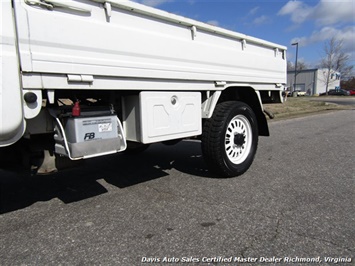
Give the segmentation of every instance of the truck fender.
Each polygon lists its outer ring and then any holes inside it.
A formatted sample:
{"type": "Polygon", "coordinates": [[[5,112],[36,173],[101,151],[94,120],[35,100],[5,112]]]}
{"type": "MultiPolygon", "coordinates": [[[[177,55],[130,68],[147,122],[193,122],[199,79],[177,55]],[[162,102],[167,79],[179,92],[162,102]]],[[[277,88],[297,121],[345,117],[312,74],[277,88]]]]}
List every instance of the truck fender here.
{"type": "Polygon", "coordinates": [[[240,101],[245,103],[249,105],[253,110],[256,116],[258,124],[259,132],[259,136],[269,136],[269,131],[267,121],[265,116],[263,112],[263,107],[259,91],[256,90],[249,86],[240,87],[233,84],[224,89],[223,91],[207,92],[207,96],[203,103],[202,118],[210,118],[212,115],[217,104],[226,101],[240,101]]]}

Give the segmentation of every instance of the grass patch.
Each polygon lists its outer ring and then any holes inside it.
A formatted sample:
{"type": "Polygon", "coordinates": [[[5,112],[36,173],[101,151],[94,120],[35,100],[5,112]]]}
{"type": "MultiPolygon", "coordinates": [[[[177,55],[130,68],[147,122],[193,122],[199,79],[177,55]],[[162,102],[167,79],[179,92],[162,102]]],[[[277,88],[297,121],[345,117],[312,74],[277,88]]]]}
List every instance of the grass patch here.
{"type": "Polygon", "coordinates": [[[354,109],[354,106],[348,106],[329,103],[321,101],[317,101],[318,97],[289,97],[285,103],[281,104],[264,104],[265,109],[271,112],[275,115],[275,119],[284,119],[303,116],[308,115],[331,111],[342,110],[354,109]]]}

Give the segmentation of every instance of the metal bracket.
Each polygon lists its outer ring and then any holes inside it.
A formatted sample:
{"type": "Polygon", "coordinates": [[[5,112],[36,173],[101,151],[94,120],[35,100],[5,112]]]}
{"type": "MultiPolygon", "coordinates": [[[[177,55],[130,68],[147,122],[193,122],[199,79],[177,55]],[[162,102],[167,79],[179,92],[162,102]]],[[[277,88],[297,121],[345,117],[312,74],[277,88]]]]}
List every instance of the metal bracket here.
{"type": "Polygon", "coordinates": [[[68,74],[67,76],[68,82],[82,82],[93,83],[94,79],[95,78],[91,75],[82,75],[68,74]]]}
{"type": "Polygon", "coordinates": [[[191,26],[190,30],[191,28],[192,40],[194,40],[196,38],[197,34],[197,30],[196,26],[191,26]]]}
{"type": "Polygon", "coordinates": [[[73,10],[86,13],[91,13],[91,8],[86,5],[76,2],[71,1],[55,0],[45,0],[45,2],[54,6],[55,7],[59,7],[71,10],[73,10]]]}
{"type": "Polygon", "coordinates": [[[32,6],[36,5],[42,7],[47,8],[49,10],[53,10],[53,5],[47,3],[43,1],[37,0],[25,0],[25,3],[32,6]]]}
{"type": "Polygon", "coordinates": [[[83,4],[70,1],[54,0],[25,0],[26,4],[31,5],[35,5],[46,8],[49,10],[53,10],[55,6],[56,7],[59,7],[77,11],[87,13],[91,13],[91,8],[83,4]]]}
{"type": "Polygon", "coordinates": [[[53,90],[47,90],[47,97],[50,104],[54,104],[55,102],[55,91],[53,90]]]}
{"type": "Polygon", "coordinates": [[[211,117],[216,106],[219,98],[222,92],[223,91],[215,91],[211,93],[212,92],[208,91],[206,93],[206,99],[202,104],[202,118],[211,118],[211,117]]]}
{"type": "Polygon", "coordinates": [[[245,50],[246,48],[246,41],[244,38],[242,41],[242,50],[245,50]]]}
{"type": "Polygon", "coordinates": [[[106,13],[107,18],[111,18],[112,14],[112,8],[111,3],[107,2],[106,3],[105,1],[104,6],[106,13]]]}
{"type": "Polygon", "coordinates": [[[215,81],[215,87],[223,87],[228,83],[226,81],[215,81]]]}

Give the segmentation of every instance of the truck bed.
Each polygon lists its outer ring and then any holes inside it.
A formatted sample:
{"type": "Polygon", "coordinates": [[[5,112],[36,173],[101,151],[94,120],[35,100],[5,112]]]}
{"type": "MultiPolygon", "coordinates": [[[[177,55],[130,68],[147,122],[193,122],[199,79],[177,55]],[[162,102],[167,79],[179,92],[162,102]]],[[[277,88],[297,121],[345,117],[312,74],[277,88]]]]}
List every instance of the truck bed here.
{"type": "Polygon", "coordinates": [[[197,90],[223,89],[219,85],[225,83],[281,84],[286,82],[286,47],[216,27],[132,2],[115,0],[107,1],[100,0],[66,1],[80,8],[58,6],[55,0],[52,10],[25,0],[15,1],[20,54],[24,88],[37,89],[109,89],[116,90],[147,89],[164,90],[168,89],[197,90]]]}

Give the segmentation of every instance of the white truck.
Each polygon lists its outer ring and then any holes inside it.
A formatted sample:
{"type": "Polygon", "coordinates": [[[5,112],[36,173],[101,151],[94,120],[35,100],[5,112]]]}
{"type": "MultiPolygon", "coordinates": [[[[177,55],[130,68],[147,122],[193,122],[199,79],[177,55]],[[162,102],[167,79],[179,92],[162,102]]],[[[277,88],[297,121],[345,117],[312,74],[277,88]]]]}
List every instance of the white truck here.
{"type": "Polygon", "coordinates": [[[232,177],[244,173],[252,163],[257,149],[258,136],[269,136],[267,121],[263,111],[262,102],[279,103],[283,101],[283,92],[286,81],[286,47],[159,10],[133,2],[122,0],[1,0],[1,27],[0,144],[3,160],[9,150],[14,149],[23,156],[31,156],[31,146],[37,152],[42,150],[46,157],[61,156],[75,160],[110,154],[157,142],[170,143],[183,139],[193,137],[201,140],[202,153],[211,171],[222,177],[232,177]]]}

